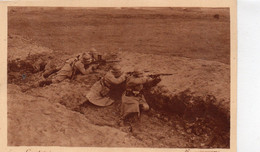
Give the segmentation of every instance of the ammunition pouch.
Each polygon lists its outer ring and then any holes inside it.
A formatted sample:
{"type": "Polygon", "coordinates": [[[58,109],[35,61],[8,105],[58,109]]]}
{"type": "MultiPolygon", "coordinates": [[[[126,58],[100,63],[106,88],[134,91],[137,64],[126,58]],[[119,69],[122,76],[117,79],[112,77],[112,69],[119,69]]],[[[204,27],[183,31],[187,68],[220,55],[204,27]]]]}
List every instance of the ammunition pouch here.
{"type": "Polygon", "coordinates": [[[126,96],[132,96],[137,97],[141,97],[141,95],[142,95],[140,91],[128,90],[126,90],[126,96]]]}

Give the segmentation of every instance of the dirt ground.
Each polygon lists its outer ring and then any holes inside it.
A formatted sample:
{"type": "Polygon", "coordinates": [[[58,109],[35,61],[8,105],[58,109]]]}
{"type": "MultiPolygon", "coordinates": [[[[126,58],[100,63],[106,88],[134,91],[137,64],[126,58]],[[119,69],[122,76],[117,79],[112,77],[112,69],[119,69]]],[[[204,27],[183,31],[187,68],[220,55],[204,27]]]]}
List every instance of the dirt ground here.
{"type": "Polygon", "coordinates": [[[141,9],[125,8],[93,8],[89,9],[77,8],[18,8],[10,7],[8,13],[8,145],[23,145],[78,146],[134,147],[209,148],[229,148],[230,72],[230,61],[229,9],[211,8],[146,8],[141,9]],[[97,73],[86,76],[79,76],[74,80],[39,88],[40,87],[25,89],[42,79],[41,68],[37,63],[50,60],[59,65],[67,58],[81,52],[86,51],[93,47],[105,55],[116,55],[125,71],[138,67],[151,74],[160,73],[171,73],[173,76],[162,76],[162,81],[154,87],[146,91],[146,98],[151,108],[148,112],[142,113],[140,120],[123,127],[118,124],[120,112],[120,91],[115,92],[115,104],[102,108],[85,103],[85,95],[91,87],[105,71],[105,67],[97,73]],[[24,135],[28,135],[26,140],[22,140],[24,135]]]}

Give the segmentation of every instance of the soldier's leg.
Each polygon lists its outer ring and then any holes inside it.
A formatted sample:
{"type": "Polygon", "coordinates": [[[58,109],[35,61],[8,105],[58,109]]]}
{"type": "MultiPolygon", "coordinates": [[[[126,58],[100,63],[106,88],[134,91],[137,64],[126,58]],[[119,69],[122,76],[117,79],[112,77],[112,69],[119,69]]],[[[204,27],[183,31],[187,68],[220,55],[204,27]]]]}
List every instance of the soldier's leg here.
{"type": "Polygon", "coordinates": [[[58,75],[56,76],[52,79],[47,79],[39,82],[39,86],[42,87],[47,86],[45,85],[49,85],[53,83],[58,83],[66,79],[68,77],[66,76],[58,75]]]}
{"type": "Polygon", "coordinates": [[[43,75],[44,78],[47,78],[51,75],[59,71],[62,67],[63,66],[58,66],[53,62],[55,61],[48,61],[48,62],[45,67],[43,75]]]}
{"type": "Polygon", "coordinates": [[[44,72],[43,75],[44,78],[47,78],[54,73],[58,72],[60,70],[56,68],[53,69],[49,69],[44,72]]]}

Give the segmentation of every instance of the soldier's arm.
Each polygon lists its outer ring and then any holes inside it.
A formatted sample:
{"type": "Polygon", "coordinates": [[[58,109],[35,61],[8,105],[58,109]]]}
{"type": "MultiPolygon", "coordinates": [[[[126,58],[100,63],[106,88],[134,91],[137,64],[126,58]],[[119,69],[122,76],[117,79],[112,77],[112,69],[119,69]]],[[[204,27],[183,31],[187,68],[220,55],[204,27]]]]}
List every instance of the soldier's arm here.
{"type": "Polygon", "coordinates": [[[153,81],[154,79],[150,77],[144,77],[146,78],[146,82],[144,83],[148,83],[153,81]]]}
{"type": "Polygon", "coordinates": [[[85,75],[90,73],[93,72],[92,68],[91,67],[87,69],[85,69],[84,64],[80,63],[82,62],[77,62],[76,61],[75,66],[81,73],[85,75]]]}
{"type": "Polygon", "coordinates": [[[111,74],[110,73],[106,75],[105,78],[106,79],[112,83],[115,84],[119,84],[125,81],[126,77],[126,75],[124,74],[119,77],[120,78],[116,78],[111,74]]]}
{"type": "Polygon", "coordinates": [[[131,79],[131,83],[138,84],[142,84],[153,81],[153,79],[149,77],[143,77],[141,78],[137,78],[131,79]]]}

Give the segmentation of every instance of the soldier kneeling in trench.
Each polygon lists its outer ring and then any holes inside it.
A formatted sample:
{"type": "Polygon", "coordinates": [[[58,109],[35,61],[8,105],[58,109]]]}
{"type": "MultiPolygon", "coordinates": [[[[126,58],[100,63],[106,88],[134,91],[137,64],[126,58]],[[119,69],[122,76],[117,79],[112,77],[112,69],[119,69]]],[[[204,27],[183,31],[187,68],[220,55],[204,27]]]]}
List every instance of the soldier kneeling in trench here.
{"type": "Polygon", "coordinates": [[[130,117],[134,115],[137,115],[139,119],[140,115],[140,111],[147,111],[149,110],[149,106],[146,101],[143,94],[144,89],[144,85],[151,82],[155,82],[157,83],[161,80],[160,77],[152,78],[143,74],[143,72],[138,69],[133,71],[129,77],[127,77],[126,82],[126,89],[122,96],[121,113],[122,115],[120,123],[124,122],[125,121],[130,117]]]}
{"type": "Polygon", "coordinates": [[[57,71],[56,75],[52,75],[54,76],[50,78],[48,78],[50,76],[45,76],[43,77],[47,77],[47,79],[43,81],[39,82],[39,86],[42,87],[46,85],[49,85],[53,83],[58,83],[66,79],[72,79],[75,75],[77,71],[85,75],[90,73],[97,69],[98,65],[96,64],[91,64],[93,60],[89,53],[83,53],[74,58],[68,59],[65,63],[60,70],[57,71]],[[86,67],[88,68],[85,68],[86,67]]]}
{"type": "Polygon", "coordinates": [[[114,100],[110,98],[110,93],[112,88],[123,83],[124,82],[126,78],[126,74],[124,74],[121,72],[121,68],[119,65],[115,65],[111,67],[112,69],[108,72],[107,72],[105,76],[98,81],[91,87],[90,91],[86,94],[87,101],[95,105],[100,106],[107,106],[111,105],[114,101],[114,100]]]}

